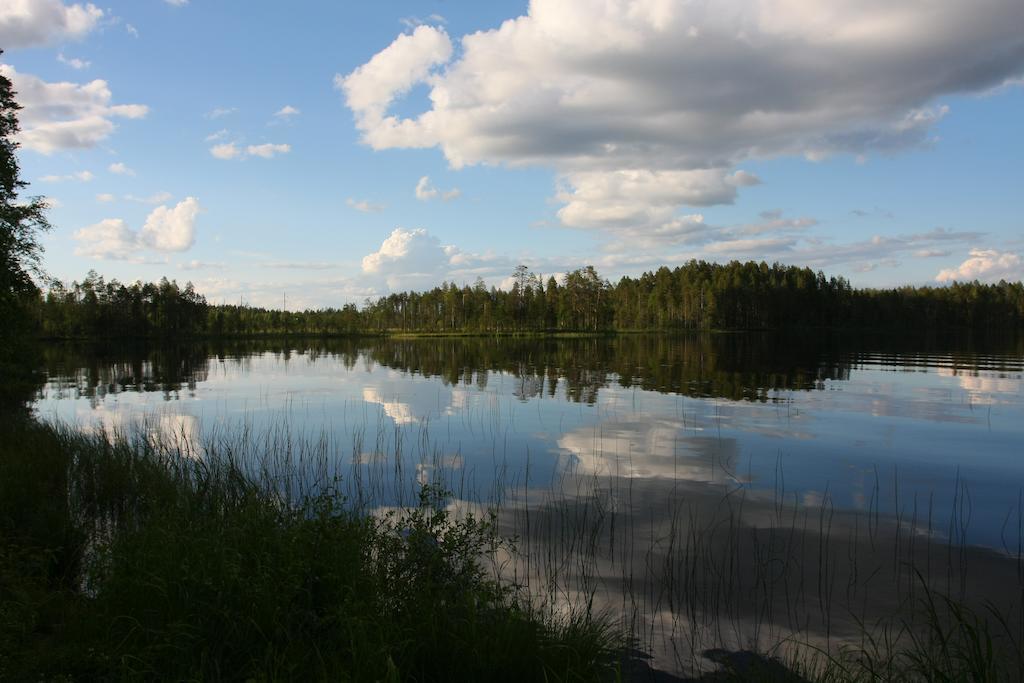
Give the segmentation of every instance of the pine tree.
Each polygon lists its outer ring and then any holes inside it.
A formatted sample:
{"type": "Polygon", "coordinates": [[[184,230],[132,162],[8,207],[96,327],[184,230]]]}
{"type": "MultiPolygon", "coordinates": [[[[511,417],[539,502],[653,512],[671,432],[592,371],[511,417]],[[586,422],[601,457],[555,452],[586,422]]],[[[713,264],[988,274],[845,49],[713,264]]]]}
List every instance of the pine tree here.
{"type": "MultiPolygon", "coordinates": [[[[15,100],[12,82],[0,72],[0,354],[12,354],[13,341],[25,332],[27,303],[39,293],[33,278],[43,276],[40,262],[42,251],[38,236],[51,228],[45,216],[46,202],[42,197],[32,197],[25,201],[19,201],[19,192],[28,185],[20,179],[20,170],[15,153],[18,147],[15,137],[19,130],[17,112],[21,107],[15,100]]],[[[10,359],[0,357],[0,362],[10,359]]]]}

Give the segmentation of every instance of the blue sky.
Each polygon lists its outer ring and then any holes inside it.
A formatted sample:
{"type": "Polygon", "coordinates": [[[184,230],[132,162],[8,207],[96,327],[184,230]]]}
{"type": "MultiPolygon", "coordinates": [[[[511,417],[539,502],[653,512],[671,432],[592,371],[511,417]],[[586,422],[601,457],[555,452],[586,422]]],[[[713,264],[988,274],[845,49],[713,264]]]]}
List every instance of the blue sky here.
{"type": "Polygon", "coordinates": [[[262,3],[148,0],[93,5],[55,0],[17,0],[0,8],[0,60],[24,102],[21,164],[31,192],[54,199],[44,265],[58,279],[80,279],[90,268],[120,280],[191,279],[211,299],[297,307],[333,305],[448,280],[500,284],[520,261],[547,275],[592,263],[609,279],[695,258],[779,260],[847,276],[857,285],[881,286],[1024,277],[1020,122],[1024,113],[1024,8],[1018,0],[874,2],[793,0],[603,3],[572,0],[522,2],[262,3]]]}

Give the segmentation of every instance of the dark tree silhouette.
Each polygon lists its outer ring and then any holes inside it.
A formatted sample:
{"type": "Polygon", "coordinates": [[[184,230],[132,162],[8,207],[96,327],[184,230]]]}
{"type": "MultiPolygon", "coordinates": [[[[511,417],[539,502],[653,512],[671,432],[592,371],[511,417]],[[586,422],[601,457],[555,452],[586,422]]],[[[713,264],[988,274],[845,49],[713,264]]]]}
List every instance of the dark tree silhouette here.
{"type": "Polygon", "coordinates": [[[40,197],[20,199],[19,194],[27,185],[21,178],[16,152],[18,147],[15,137],[19,130],[17,113],[21,107],[16,101],[12,82],[0,73],[0,386],[0,408],[22,402],[26,386],[31,386],[31,364],[23,362],[27,357],[26,338],[30,330],[30,309],[39,292],[32,276],[42,276],[40,261],[42,250],[38,235],[50,228],[45,216],[46,202],[40,197]]]}
{"type": "MultiPolygon", "coordinates": [[[[0,314],[9,322],[23,300],[38,292],[32,276],[41,276],[40,260],[42,249],[38,239],[40,233],[50,228],[45,215],[46,203],[42,197],[32,197],[25,201],[19,200],[19,192],[28,185],[20,179],[20,171],[16,153],[18,146],[15,137],[19,130],[17,114],[21,107],[16,101],[12,82],[0,73],[0,314]]],[[[4,324],[0,330],[0,334],[9,332],[9,325],[4,324]]]]}

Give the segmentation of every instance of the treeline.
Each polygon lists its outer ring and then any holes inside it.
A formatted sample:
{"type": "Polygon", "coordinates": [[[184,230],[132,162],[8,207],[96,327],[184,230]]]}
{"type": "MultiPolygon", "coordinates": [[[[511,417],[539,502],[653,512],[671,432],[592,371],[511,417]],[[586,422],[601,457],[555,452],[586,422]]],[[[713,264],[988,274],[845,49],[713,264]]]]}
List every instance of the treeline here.
{"type": "Polygon", "coordinates": [[[37,306],[37,318],[39,333],[48,337],[138,338],[191,336],[205,333],[208,326],[209,306],[205,298],[196,292],[190,282],[184,288],[164,277],[159,283],[143,283],[123,284],[114,279],[108,281],[91,270],[83,281],[66,285],[58,281],[53,282],[37,306]]]}
{"type": "Polygon", "coordinates": [[[165,278],[159,284],[122,284],[91,272],[81,283],[55,284],[38,302],[36,319],[43,336],[108,338],[145,337],[384,334],[397,332],[448,333],[587,332],[646,330],[676,331],[718,329],[745,330],[807,328],[930,330],[964,329],[994,333],[1024,328],[1024,283],[982,284],[976,281],[937,287],[905,287],[890,289],[854,289],[845,278],[825,276],[808,268],[753,262],[720,264],[694,261],[673,269],[663,267],[635,278],[624,277],[614,284],[599,276],[591,265],[558,278],[542,278],[522,266],[516,268],[511,289],[488,288],[481,279],[471,286],[446,283],[427,291],[395,293],[357,305],[294,312],[239,305],[211,305],[188,284],[183,287],[165,278]]]}

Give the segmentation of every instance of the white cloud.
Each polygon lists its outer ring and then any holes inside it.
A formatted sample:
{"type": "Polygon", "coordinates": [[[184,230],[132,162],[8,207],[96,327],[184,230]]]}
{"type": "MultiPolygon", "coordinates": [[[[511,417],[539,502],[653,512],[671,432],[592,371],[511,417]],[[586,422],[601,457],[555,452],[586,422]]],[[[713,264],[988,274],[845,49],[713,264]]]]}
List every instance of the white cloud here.
{"type": "Polygon", "coordinates": [[[373,213],[382,211],[386,205],[373,203],[368,200],[356,200],[350,197],[346,199],[346,205],[358,211],[365,213],[373,213]]]}
{"type": "Polygon", "coordinates": [[[288,119],[293,116],[299,115],[301,113],[300,110],[290,105],[286,105],[276,112],[274,114],[275,117],[281,119],[288,119]]]}
{"type": "Polygon", "coordinates": [[[193,259],[187,262],[177,264],[179,269],[187,271],[191,271],[213,269],[223,269],[226,265],[222,262],[206,262],[193,259]]]}
{"type": "Polygon", "coordinates": [[[391,418],[396,425],[403,425],[414,424],[420,421],[413,414],[411,405],[396,399],[388,400],[384,398],[376,387],[368,386],[363,386],[363,401],[367,403],[379,404],[383,409],[386,415],[391,418]]]}
{"type": "Polygon", "coordinates": [[[791,155],[820,159],[836,153],[888,153],[931,142],[934,123],[948,112],[935,98],[958,92],[979,92],[1024,74],[1024,52],[1019,27],[1024,24],[1024,4],[1017,0],[913,0],[901,3],[855,0],[815,3],[792,0],[763,0],[759,2],[674,3],[663,0],[532,0],[527,15],[503,23],[499,28],[463,36],[455,59],[448,35],[442,28],[418,25],[349,74],[335,77],[365,143],[376,149],[439,147],[454,169],[471,164],[544,165],[557,171],[565,208],[560,216],[574,226],[623,227],[629,215],[652,221],[653,228],[671,220],[677,208],[733,201],[737,189],[755,178],[731,170],[749,161],[791,155]],[[407,118],[391,112],[392,104],[419,83],[429,87],[430,109],[407,118]],[[655,209],[620,193],[625,177],[661,202],[655,209]]]}
{"type": "Polygon", "coordinates": [[[153,210],[147,218],[146,222],[139,235],[141,243],[159,251],[169,251],[178,252],[187,250],[194,244],[196,219],[200,210],[200,205],[194,197],[188,197],[171,209],[163,205],[153,210]]]}
{"type": "Polygon", "coordinates": [[[655,231],[671,224],[680,205],[699,206],[732,203],[737,193],[737,187],[756,184],[759,180],[752,174],[740,170],[730,175],[725,169],[681,171],[652,171],[648,170],[592,171],[569,174],[563,177],[562,188],[556,197],[565,204],[557,213],[563,225],[584,228],[648,228],[655,231]]]}
{"type": "Polygon", "coordinates": [[[80,38],[92,30],[103,16],[103,11],[91,3],[66,5],[59,0],[5,0],[0,6],[0,44],[6,49],[16,49],[45,44],[57,40],[80,38]]]}
{"type": "Polygon", "coordinates": [[[239,157],[243,152],[233,143],[221,143],[210,148],[211,155],[218,159],[227,160],[239,157]]]}
{"type": "Polygon", "coordinates": [[[142,229],[136,233],[120,218],[106,219],[76,231],[74,237],[81,245],[74,251],[78,255],[101,259],[136,260],[140,251],[147,248],[160,252],[179,252],[187,250],[194,244],[196,219],[201,209],[196,198],[189,197],[172,208],[161,206],[150,212],[142,229]]]}
{"type": "Polygon", "coordinates": [[[279,154],[284,154],[290,152],[291,148],[289,144],[279,144],[267,143],[259,145],[252,145],[242,148],[232,142],[215,145],[209,150],[213,157],[223,160],[228,160],[253,156],[269,159],[279,154]]]}
{"type": "Polygon", "coordinates": [[[396,97],[408,92],[415,84],[432,79],[431,68],[449,61],[453,46],[444,30],[428,26],[419,26],[410,34],[403,34],[369,61],[346,76],[335,75],[334,86],[344,92],[348,105],[355,114],[357,127],[363,132],[364,140],[374,148],[403,147],[429,147],[438,144],[439,138],[424,130],[430,126],[426,122],[406,120],[400,121],[396,116],[386,116],[387,109],[396,97]]]}
{"type": "Polygon", "coordinates": [[[188,4],[190,0],[165,0],[166,3],[176,7],[180,7],[188,4]]]}
{"type": "Polygon", "coordinates": [[[383,242],[377,251],[367,255],[362,260],[363,275],[383,283],[392,291],[430,287],[439,284],[451,262],[451,250],[446,250],[436,237],[432,236],[424,229],[407,230],[402,228],[396,228],[383,242]]]}
{"type": "Polygon", "coordinates": [[[247,155],[269,159],[279,154],[285,154],[291,151],[291,146],[287,144],[280,144],[266,143],[258,145],[249,145],[246,149],[247,155]]]}
{"type": "Polygon", "coordinates": [[[429,176],[422,176],[417,183],[415,190],[415,197],[421,201],[428,201],[432,199],[439,198],[445,201],[449,201],[458,198],[461,194],[461,190],[456,187],[446,191],[439,190],[432,185],[429,176]]]}
{"type": "Polygon", "coordinates": [[[110,193],[98,193],[95,198],[97,202],[107,203],[115,201],[116,197],[110,193]]]}
{"type": "Polygon", "coordinates": [[[902,257],[937,256],[948,252],[951,246],[975,243],[985,235],[975,231],[957,231],[940,228],[915,234],[884,236],[879,235],[859,241],[840,243],[810,233],[819,222],[811,216],[787,217],[778,209],[761,212],[756,222],[727,225],[706,223],[702,214],[677,215],[669,222],[655,229],[618,227],[609,232],[616,238],[603,246],[604,255],[588,260],[604,271],[635,273],[662,265],[683,263],[693,258],[717,259],[728,258],[750,258],[770,262],[775,260],[818,268],[827,268],[839,265],[864,273],[881,267],[894,268],[902,257]]]}
{"type": "Polygon", "coordinates": [[[73,237],[82,244],[74,252],[79,255],[103,259],[126,260],[132,258],[139,249],[137,234],[129,228],[122,218],[104,219],[104,220],[76,231],[73,237]]]}
{"type": "Polygon", "coordinates": [[[54,183],[67,181],[88,182],[92,181],[95,177],[93,173],[87,170],[84,170],[69,174],[61,175],[46,175],[39,178],[40,182],[54,183]]]}
{"type": "Polygon", "coordinates": [[[705,247],[705,251],[712,254],[738,254],[754,256],[770,251],[787,250],[796,244],[797,240],[791,237],[777,237],[773,238],[756,238],[725,240],[713,243],[705,247]]]}
{"type": "Polygon", "coordinates": [[[90,67],[91,62],[77,58],[67,58],[61,51],[57,56],[58,61],[76,70],[80,70],[90,67]]]}
{"type": "Polygon", "coordinates": [[[419,179],[415,189],[415,194],[416,198],[422,201],[426,201],[434,198],[438,196],[438,190],[432,187],[428,176],[424,176],[419,179]]]}
{"type": "Polygon", "coordinates": [[[108,171],[115,174],[133,176],[135,175],[135,171],[122,162],[117,162],[109,164],[108,171]]]}
{"type": "Polygon", "coordinates": [[[113,118],[139,119],[146,116],[148,109],[145,105],[111,105],[112,94],[105,80],[94,80],[85,84],[66,82],[46,82],[32,75],[20,73],[9,65],[0,64],[0,73],[11,79],[18,94],[18,101],[24,107],[19,115],[22,130],[17,139],[25,147],[48,155],[61,150],[90,148],[108,137],[115,129],[113,118]]]}
{"type": "Polygon", "coordinates": [[[208,142],[212,142],[220,140],[228,136],[230,132],[226,129],[222,129],[217,131],[206,136],[205,141],[208,142]]]}
{"type": "Polygon", "coordinates": [[[949,256],[951,252],[947,250],[937,249],[922,249],[914,252],[914,256],[921,258],[932,258],[949,256]]]}
{"type": "Polygon", "coordinates": [[[1012,252],[1002,252],[995,250],[971,249],[968,258],[955,268],[943,269],[936,275],[935,280],[939,282],[966,281],[981,280],[979,281],[994,282],[1002,279],[1011,280],[1019,280],[1024,279],[1024,266],[1019,255],[1012,252]]]}

